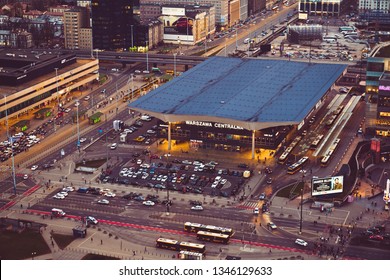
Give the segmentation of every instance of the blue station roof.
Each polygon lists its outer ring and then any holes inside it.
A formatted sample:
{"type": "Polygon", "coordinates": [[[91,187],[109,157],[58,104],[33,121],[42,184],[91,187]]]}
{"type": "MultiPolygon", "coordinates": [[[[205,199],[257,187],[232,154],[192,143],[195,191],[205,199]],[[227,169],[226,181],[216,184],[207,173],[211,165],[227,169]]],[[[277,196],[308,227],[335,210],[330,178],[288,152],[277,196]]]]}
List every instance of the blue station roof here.
{"type": "Polygon", "coordinates": [[[346,69],[347,65],[299,62],[279,60],[248,59],[217,57],[213,57],[196,66],[178,77],[143,96],[129,105],[131,109],[152,115],[167,122],[190,121],[211,121],[232,124],[251,130],[255,130],[283,125],[299,124],[307,115],[346,69]]]}

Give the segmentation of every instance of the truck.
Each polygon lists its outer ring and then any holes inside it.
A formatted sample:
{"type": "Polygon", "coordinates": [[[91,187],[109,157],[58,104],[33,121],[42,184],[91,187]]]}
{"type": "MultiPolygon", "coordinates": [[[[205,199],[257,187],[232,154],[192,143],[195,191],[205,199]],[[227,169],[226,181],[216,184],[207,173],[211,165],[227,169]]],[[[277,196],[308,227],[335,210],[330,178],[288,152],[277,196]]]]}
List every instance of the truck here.
{"type": "Polygon", "coordinates": [[[125,143],[127,142],[127,133],[121,133],[120,136],[120,142],[125,143]]]}

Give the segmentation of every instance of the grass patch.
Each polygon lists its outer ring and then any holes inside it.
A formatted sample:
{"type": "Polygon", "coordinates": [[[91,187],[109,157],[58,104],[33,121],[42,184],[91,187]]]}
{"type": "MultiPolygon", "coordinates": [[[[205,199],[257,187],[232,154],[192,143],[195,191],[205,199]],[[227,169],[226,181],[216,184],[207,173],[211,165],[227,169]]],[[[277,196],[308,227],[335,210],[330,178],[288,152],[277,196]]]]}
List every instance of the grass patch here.
{"type": "Polygon", "coordinates": [[[293,197],[300,194],[300,191],[302,188],[303,183],[301,182],[297,182],[299,183],[294,183],[284,188],[277,192],[276,196],[280,197],[289,198],[293,197]]]}
{"type": "Polygon", "coordinates": [[[80,166],[87,167],[95,168],[99,168],[101,166],[105,163],[106,163],[107,160],[105,159],[101,159],[97,160],[85,161],[85,163],[82,162],[76,163],[76,168],[80,166]]]}
{"type": "Polygon", "coordinates": [[[20,260],[25,259],[32,258],[33,254],[37,256],[50,253],[51,251],[49,247],[39,232],[33,231],[28,229],[19,233],[12,231],[0,231],[0,259],[5,260],[20,260]]]}
{"type": "Polygon", "coordinates": [[[112,257],[106,256],[105,256],[91,253],[86,255],[81,259],[84,260],[119,260],[119,258],[112,257]]]}
{"type": "Polygon", "coordinates": [[[66,235],[53,233],[52,235],[54,240],[60,249],[64,249],[72,242],[76,239],[73,235],[66,235]]]}

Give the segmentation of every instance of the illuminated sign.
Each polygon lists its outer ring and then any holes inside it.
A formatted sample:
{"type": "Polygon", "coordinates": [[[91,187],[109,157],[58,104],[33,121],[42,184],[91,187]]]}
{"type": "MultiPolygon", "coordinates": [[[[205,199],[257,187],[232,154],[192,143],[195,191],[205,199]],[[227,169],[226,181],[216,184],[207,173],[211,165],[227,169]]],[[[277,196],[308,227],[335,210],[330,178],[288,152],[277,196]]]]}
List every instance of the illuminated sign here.
{"type": "Polygon", "coordinates": [[[379,90],[388,91],[390,91],[390,86],[379,85],[379,90]]]}
{"type": "Polygon", "coordinates": [[[343,192],[343,176],[333,176],[335,177],[317,178],[313,178],[312,181],[312,196],[324,195],[328,194],[341,193],[343,192]]]}
{"type": "Polygon", "coordinates": [[[185,8],[180,8],[166,7],[162,7],[162,14],[164,15],[181,16],[185,16],[185,8]]]}
{"type": "Polygon", "coordinates": [[[198,121],[186,121],[185,123],[188,125],[198,126],[213,127],[225,129],[224,128],[230,129],[234,129],[243,130],[244,128],[234,125],[229,124],[217,123],[208,122],[198,121]]]}

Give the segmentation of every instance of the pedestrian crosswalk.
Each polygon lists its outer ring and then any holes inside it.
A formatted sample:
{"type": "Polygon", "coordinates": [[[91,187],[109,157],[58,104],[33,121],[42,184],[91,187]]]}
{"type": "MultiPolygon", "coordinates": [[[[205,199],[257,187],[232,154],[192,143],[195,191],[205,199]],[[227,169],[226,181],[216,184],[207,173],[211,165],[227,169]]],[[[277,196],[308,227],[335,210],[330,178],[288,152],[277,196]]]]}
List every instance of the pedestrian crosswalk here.
{"type": "Polygon", "coordinates": [[[257,208],[261,207],[261,203],[259,203],[259,201],[250,200],[239,204],[239,205],[236,206],[236,208],[245,209],[254,210],[252,209],[257,208]]]}

